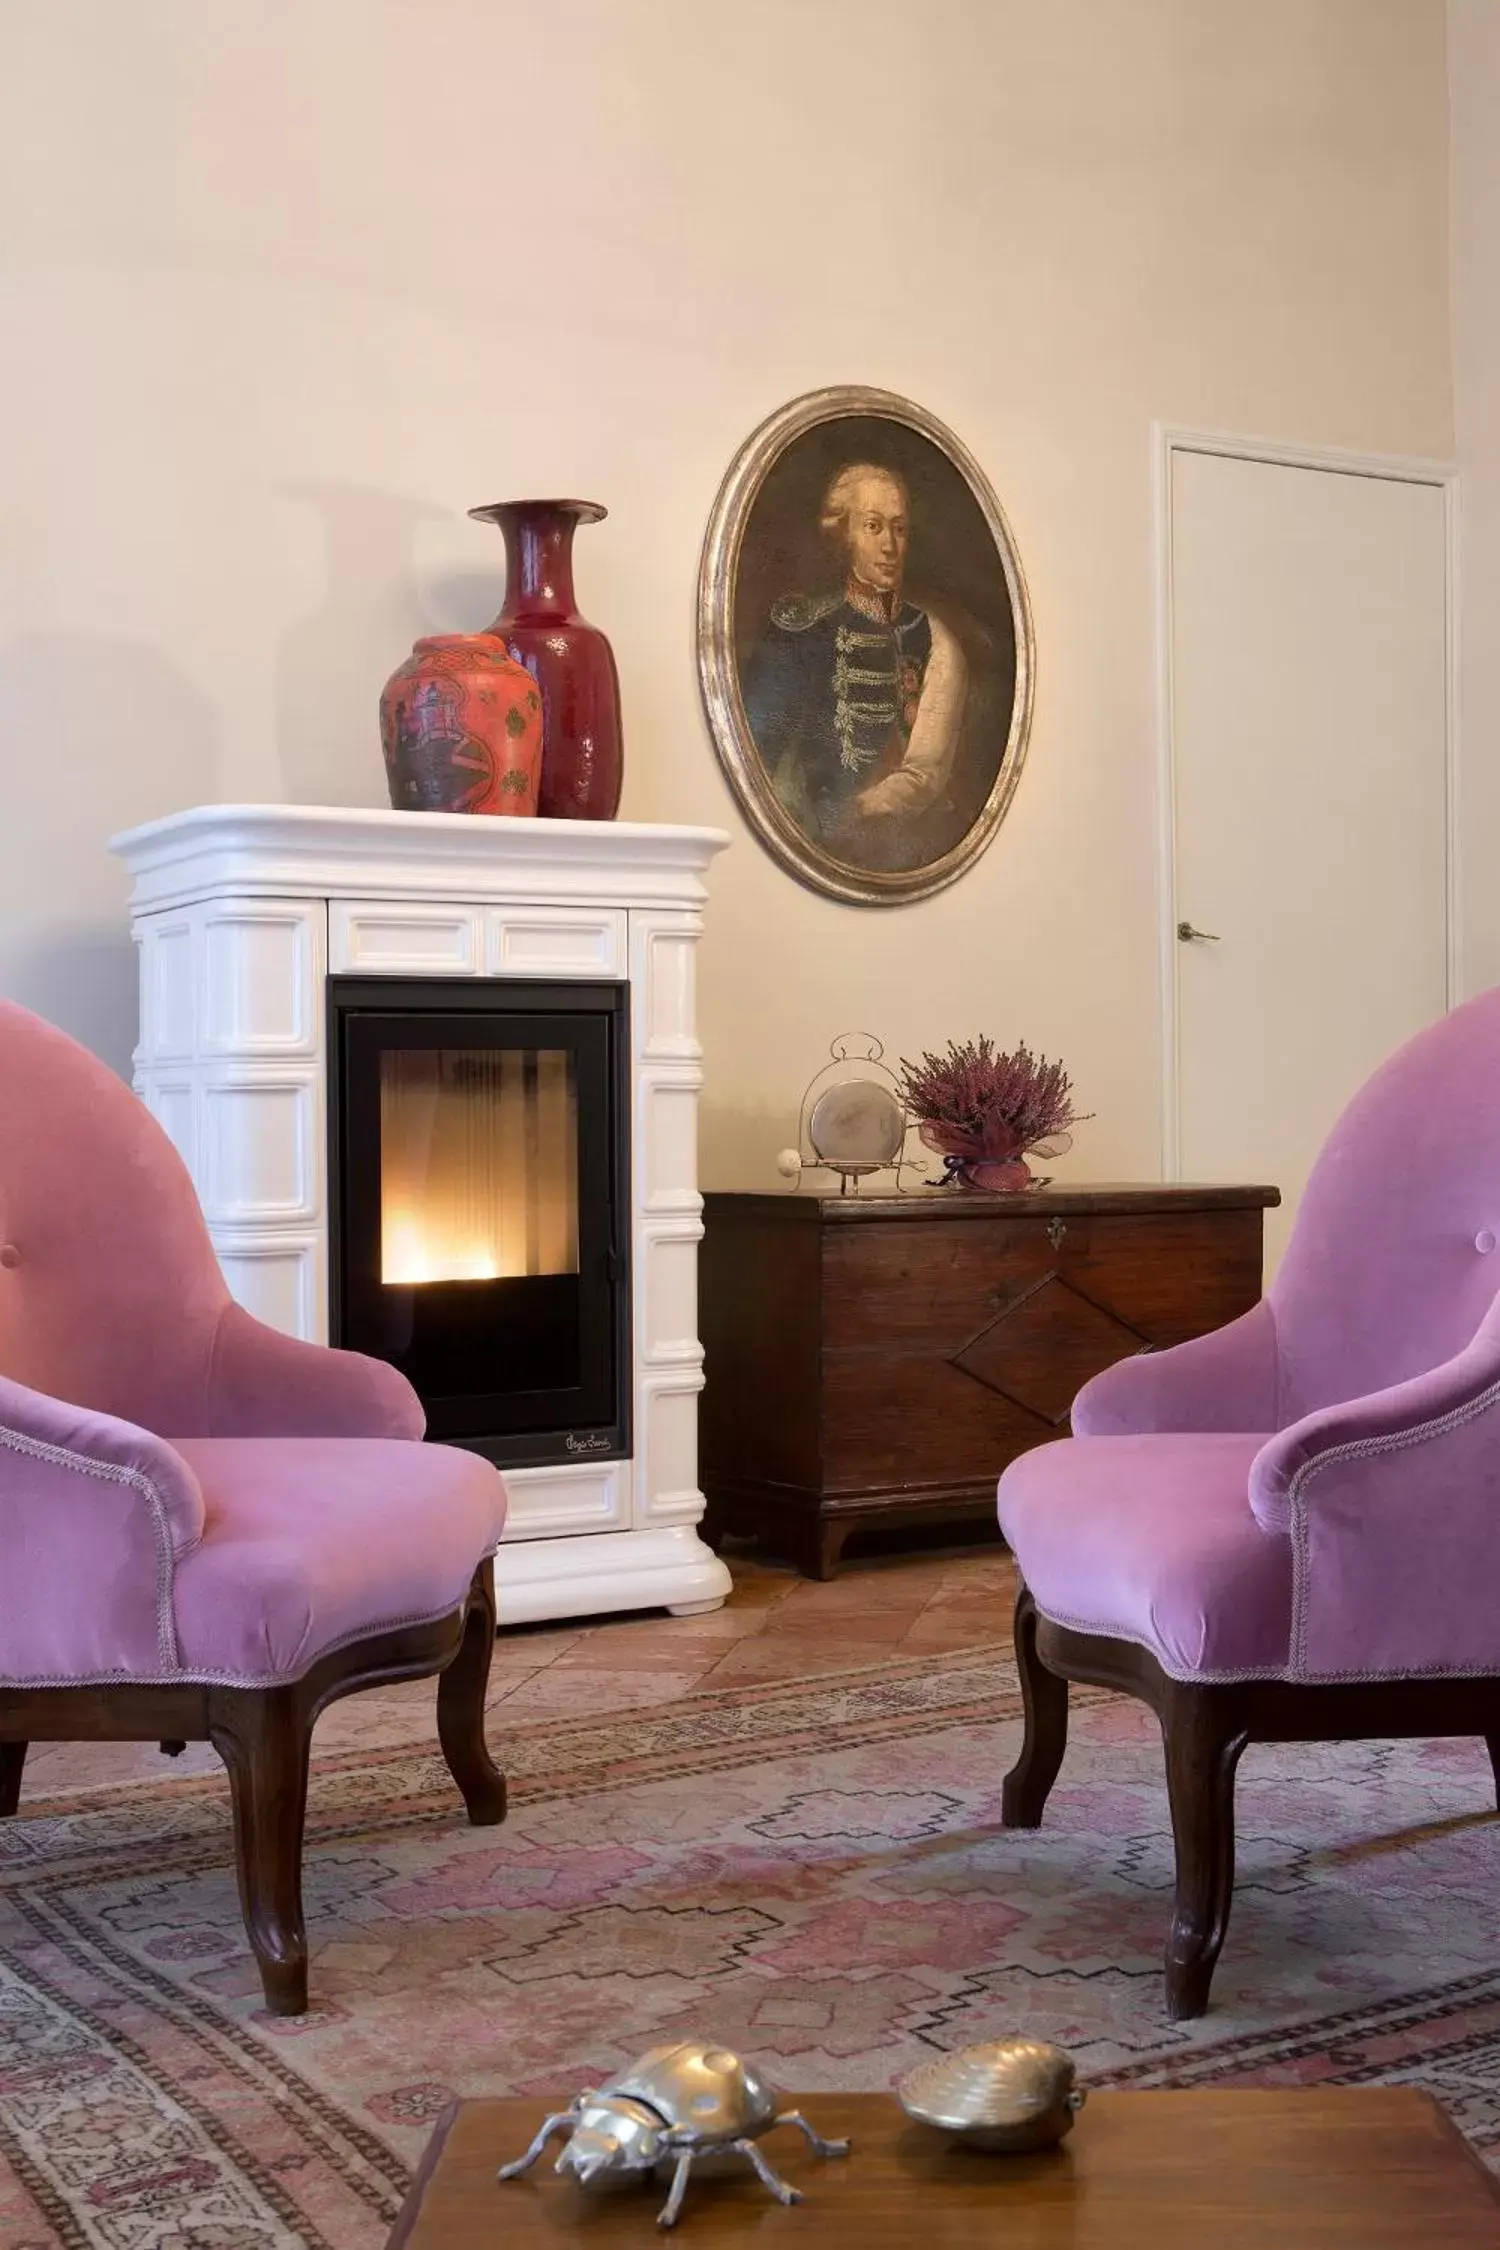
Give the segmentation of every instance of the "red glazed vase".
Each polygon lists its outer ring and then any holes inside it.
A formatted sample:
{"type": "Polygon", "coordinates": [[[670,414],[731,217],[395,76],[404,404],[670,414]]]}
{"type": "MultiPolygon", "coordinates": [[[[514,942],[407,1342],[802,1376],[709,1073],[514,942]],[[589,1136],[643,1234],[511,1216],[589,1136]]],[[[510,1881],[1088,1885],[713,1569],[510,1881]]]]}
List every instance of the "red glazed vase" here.
{"type": "Polygon", "coordinates": [[[530,673],[512,658],[503,639],[488,633],[435,635],[417,640],[412,654],[388,680],[380,700],[381,731],[391,805],[396,809],[524,816],[537,812],[544,737],[540,694],[530,673]]]}
{"type": "Polygon", "coordinates": [[[601,521],[607,511],[599,504],[565,499],[500,502],[470,510],[471,517],[500,526],[506,544],[507,576],[505,604],[490,630],[503,635],[513,654],[534,677],[542,696],[544,747],[539,809],[544,817],[609,820],[617,813],[624,776],[618,673],[608,639],[577,614],[572,581],[572,543],[577,526],[601,521]]]}

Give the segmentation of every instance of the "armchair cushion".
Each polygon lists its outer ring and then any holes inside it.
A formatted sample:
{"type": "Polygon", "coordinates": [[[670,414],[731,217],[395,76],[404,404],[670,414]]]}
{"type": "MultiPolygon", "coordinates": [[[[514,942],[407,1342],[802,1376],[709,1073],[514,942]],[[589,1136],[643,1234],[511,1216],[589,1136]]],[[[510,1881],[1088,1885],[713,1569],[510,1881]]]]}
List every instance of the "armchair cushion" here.
{"type": "Polygon", "coordinates": [[[1054,1622],[1094,1634],[1124,1639],[1150,1650],[1170,1677],[1195,1681],[1283,1675],[1288,1664],[1292,1608],[1292,1545],[1288,1536],[1263,1529],[1248,1505],[1249,1470],[1265,1438],[1256,1434],[1201,1434],[1069,1439],[1036,1448],[1009,1464],[999,1484],[999,1521],[1039,1610],[1054,1622]]]}
{"type": "Polygon", "coordinates": [[[441,1616],[461,1605],[477,1564],[499,1538],[504,1516],[504,1489],[494,1468],[475,1455],[451,1447],[367,1438],[183,1439],[176,1448],[202,1488],[204,1537],[175,1573],[175,1615],[181,1666],[187,1676],[219,1683],[265,1685],[296,1678],[327,1650],[356,1637],[441,1616]]]}

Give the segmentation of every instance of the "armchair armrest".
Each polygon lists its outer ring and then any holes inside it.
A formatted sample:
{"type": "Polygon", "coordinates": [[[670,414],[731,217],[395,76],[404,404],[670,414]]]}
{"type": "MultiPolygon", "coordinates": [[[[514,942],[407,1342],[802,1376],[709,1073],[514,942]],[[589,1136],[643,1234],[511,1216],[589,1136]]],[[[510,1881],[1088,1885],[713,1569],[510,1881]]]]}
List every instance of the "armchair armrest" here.
{"type": "Polygon", "coordinates": [[[1072,1408],[1072,1434],[1083,1437],[1162,1433],[1271,1431],[1276,1428],[1277,1348],[1274,1314],[1264,1299],[1244,1315],[1220,1329],[1167,1350],[1129,1357],[1104,1370],[1082,1388],[1072,1408]]]}
{"type": "Polygon", "coordinates": [[[1264,1529],[1291,1534],[1294,1558],[1292,1676],[1325,1680],[1500,1673],[1500,1542],[1495,1535],[1500,1498],[1500,1305],[1498,1300],[1467,1347],[1433,1369],[1374,1393],[1316,1410],[1268,1440],[1251,1467],[1250,1505],[1264,1529]]]}
{"type": "Polygon", "coordinates": [[[159,1678],[178,1671],[172,1597],[175,1565],[203,1536],[205,1503],[190,1466],[166,1442],[136,1425],[81,1408],[0,1376],[0,1542],[7,1560],[0,1590],[0,1680],[16,1685],[159,1678]]]}
{"type": "Polygon", "coordinates": [[[364,1355],[303,1342],[264,1324],[233,1302],[221,1314],[210,1369],[207,1435],[224,1437],[268,1435],[421,1439],[426,1418],[416,1392],[401,1374],[386,1363],[364,1355]]]}

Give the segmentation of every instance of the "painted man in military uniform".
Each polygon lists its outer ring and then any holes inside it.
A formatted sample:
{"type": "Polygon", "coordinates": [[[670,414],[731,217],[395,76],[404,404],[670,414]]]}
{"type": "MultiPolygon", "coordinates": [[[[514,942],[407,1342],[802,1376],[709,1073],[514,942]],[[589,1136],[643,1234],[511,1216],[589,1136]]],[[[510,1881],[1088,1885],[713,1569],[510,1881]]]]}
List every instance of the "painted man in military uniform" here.
{"type": "Polygon", "coordinates": [[[903,599],[902,587],[909,537],[909,502],[904,480],[888,469],[857,462],[838,471],[824,498],[820,526],[844,569],[842,587],[822,595],[789,593],[772,604],[770,628],[747,662],[743,692],[750,728],[774,792],[801,829],[831,856],[868,869],[907,867],[928,856],[932,814],[943,810],[965,702],[967,667],[956,637],[936,616],[903,599]]]}

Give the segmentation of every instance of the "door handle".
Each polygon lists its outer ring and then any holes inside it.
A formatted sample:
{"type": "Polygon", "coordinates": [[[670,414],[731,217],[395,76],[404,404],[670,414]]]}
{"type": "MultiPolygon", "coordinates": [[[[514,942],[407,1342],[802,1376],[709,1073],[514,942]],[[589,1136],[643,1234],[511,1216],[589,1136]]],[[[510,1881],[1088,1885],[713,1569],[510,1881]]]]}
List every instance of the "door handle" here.
{"type": "Polygon", "coordinates": [[[1199,929],[1186,920],[1180,920],[1176,926],[1176,934],[1179,941],[1184,942],[1197,941],[1220,942],[1218,934],[1199,929]]]}

